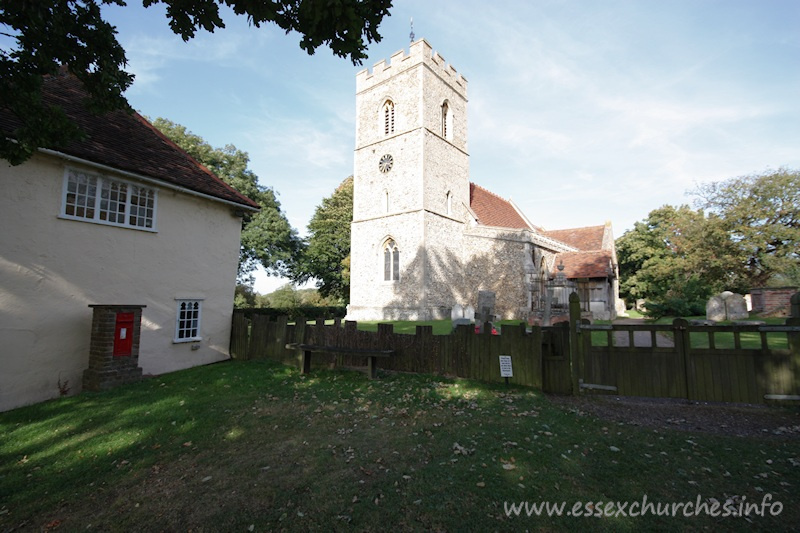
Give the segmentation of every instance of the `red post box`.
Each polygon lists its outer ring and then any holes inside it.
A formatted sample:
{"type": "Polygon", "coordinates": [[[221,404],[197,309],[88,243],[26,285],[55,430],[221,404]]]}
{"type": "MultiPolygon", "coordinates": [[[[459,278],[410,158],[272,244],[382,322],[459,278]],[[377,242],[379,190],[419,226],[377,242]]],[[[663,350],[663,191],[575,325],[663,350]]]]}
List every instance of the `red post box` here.
{"type": "Polygon", "coordinates": [[[116,316],[114,340],[113,352],[113,356],[117,357],[126,356],[131,356],[132,354],[134,317],[134,313],[127,313],[117,313],[116,316]]]}

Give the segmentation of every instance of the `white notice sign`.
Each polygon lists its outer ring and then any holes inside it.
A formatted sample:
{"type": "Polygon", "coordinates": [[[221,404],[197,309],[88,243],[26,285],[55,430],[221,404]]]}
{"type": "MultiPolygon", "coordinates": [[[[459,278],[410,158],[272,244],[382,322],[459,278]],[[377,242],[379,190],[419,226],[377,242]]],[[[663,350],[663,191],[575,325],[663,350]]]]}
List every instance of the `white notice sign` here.
{"type": "Polygon", "coordinates": [[[512,364],[512,360],[511,356],[505,355],[500,355],[499,357],[500,371],[501,377],[513,377],[512,364]]]}

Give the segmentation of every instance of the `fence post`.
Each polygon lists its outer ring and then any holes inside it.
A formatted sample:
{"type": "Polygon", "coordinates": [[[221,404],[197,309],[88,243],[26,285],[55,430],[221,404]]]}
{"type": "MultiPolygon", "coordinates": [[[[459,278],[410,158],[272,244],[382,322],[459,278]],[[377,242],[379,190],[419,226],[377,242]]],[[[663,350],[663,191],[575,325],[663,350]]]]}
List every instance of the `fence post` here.
{"type": "Polygon", "coordinates": [[[436,373],[438,365],[435,359],[436,354],[432,353],[433,341],[433,331],[432,326],[422,326],[418,325],[415,329],[414,341],[414,348],[416,357],[412,367],[412,372],[423,373],[436,373]]]}
{"type": "MultiPolygon", "coordinates": [[[[393,324],[389,323],[379,323],[377,326],[377,344],[376,348],[383,350],[392,349],[393,339],[393,324]]],[[[372,380],[377,377],[377,369],[375,365],[377,361],[375,357],[367,357],[368,367],[368,374],[372,380]]],[[[391,368],[392,359],[391,359],[381,361],[381,364],[391,368]]]]}
{"type": "MultiPolygon", "coordinates": [[[[790,354],[791,367],[794,372],[794,386],[795,392],[800,392],[800,333],[794,332],[788,332],[787,338],[790,354]]],[[[796,292],[791,298],[791,316],[786,321],[786,325],[791,326],[800,326],[800,292],[796,292]]]]}
{"type": "Polygon", "coordinates": [[[231,358],[240,359],[247,359],[248,353],[249,330],[250,328],[248,320],[245,316],[244,311],[239,309],[234,309],[232,317],[231,337],[229,345],[229,354],[231,358]]]}
{"type": "Polygon", "coordinates": [[[580,325],[581,321],[581,310],[580,299],[577,293],[574,292],[569,295],[569,356],[572,375],[572,394],[577,396],[580,392],[580,380],[583,376],[583,364],[582,349],[580,325]]]}
{"type": "Polygon", "coordinates": [[[673,332],[675,348],[682,364],[684,383],[686,394],[686,398],[691,401],[693,398],[692,389],[690,388],[689,369],[689,360],[690,336],[688,329],[688,321],[682,318],[677,318],[673,320],[673,332]]]}

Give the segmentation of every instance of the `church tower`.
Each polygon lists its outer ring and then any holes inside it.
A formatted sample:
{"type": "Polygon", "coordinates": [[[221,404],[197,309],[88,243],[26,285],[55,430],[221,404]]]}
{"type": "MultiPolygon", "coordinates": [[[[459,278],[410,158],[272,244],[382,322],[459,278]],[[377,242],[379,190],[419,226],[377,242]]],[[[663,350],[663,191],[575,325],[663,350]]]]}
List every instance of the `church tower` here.
{"type": "Polygon", "coordinates": [[[450,308],[459,300],[462,279],[461,244],[464,228],[470,218],[469,156],[467,150],[467,81],[423,40],[411,43],[408,55],[402,50],[392,55],[389,63],[380,61],[372,69],[359,72],[356,77],[356,142],[354,158],[354,208],[351,232],[351,297],[347,319],[356,320],[407,319],[425,320],[450,317],[450,308]]]}

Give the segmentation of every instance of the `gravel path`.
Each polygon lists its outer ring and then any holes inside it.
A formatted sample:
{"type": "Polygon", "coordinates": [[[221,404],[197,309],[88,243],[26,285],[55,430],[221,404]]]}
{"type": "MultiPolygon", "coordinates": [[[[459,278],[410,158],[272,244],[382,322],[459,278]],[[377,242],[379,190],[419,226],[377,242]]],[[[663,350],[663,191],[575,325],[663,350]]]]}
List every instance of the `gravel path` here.
{"type": "Polygon", "coordinates": [[[662,429],[672,429],[744,437],[766,437],[800,439],[800,408],[745,404],[709,402],[692,402],[682,399],[627,397],[584,394],[578,397],[547,395],[550,402],[584,416],[591,416],[619,423],[662,429]]]}

